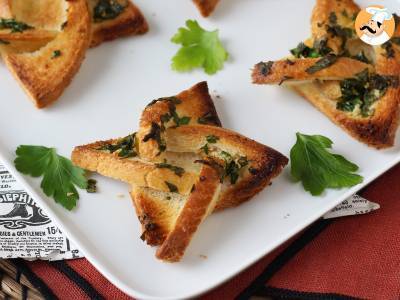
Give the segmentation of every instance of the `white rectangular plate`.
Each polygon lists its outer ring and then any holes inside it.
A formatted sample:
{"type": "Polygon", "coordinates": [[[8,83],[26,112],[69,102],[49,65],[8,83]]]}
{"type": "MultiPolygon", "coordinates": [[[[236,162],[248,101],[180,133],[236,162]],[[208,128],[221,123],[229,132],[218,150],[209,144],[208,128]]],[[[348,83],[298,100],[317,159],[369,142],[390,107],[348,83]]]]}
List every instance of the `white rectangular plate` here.
{"type": "MultiPolygon", "coordinates": [[[[3,65],[0,65],[1,90],[0,117],[0,153],[10,169],[38,202],[85,254],[88,259],[110,280],[128,294],[140,298],[178,298],[191,297],[207,291],[230,278],[269,252],[314,221],[330,209],[395,164],[400,161],[399,138],[392,149],[379,151],[369,148],[351,138],[300,97],[281,87],[251,85],[250,70],[258,61],[277,59],[285,55],[302,40],[309,36],[309,20],[314,1],[266,0],[222,0],[215,14],[209,19],[201,18],[191,1],[171,0],[135,0],[147,18],[151,28],[148,34],[105,44],[89,51],[80,72],[60,100],[48,109],[36,110],[3,65]],[[69,157],[74,146],[108,138],[123,136],[136,130],[141,112],[147,103],[152,99],[175,94],[202,80],[207,80],[224,126],[273,147],[287,155],[295,141],[295,132],[324,135],[334,140],[334,151],[343,155],[360,166],[360,171],[365,179],[363,184],[350,189],[327,191],[322,197],[313,197],[291,181],[288,167],[274,183],[251,201],[237,208],[213,215],[206,220],[195,236],[182,262],[175,264],[164,264],[154,257],[155,250],[140,241],[140,227],[128,194],[129,186],[97,175],[99,193],[91,194],[82,191],[78,207],[72,212],[67,211],[42,194],[38,180],[22,176],[13,168],[14,152],[19,144],[55,146],[61,154],[69,157]],[[170,60],[179,47],[169,40],[186,19],[196,19],[207,29],[219,29],[222,40],[231,55],[222,72],[209,77],[199,70],[185,75],[170,70],[170,60]]],[[[385,3],[391,9],[398,7],[399,2],[392,0],[385,3]]],[[[361,1],[362,5],[372,2],[361,1]]]]}

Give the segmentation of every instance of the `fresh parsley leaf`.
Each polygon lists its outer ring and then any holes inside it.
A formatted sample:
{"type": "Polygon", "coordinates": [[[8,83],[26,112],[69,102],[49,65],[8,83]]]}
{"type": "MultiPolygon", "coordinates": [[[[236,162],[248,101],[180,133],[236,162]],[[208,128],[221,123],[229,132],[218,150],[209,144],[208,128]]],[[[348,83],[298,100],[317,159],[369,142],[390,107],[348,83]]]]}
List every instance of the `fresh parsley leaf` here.
{"type": "Polygon", "coordinates": [[[291,173],[293,178],[297,181],[302,181],[303,187],[313,195],[320,195],[327,188],[335,188],[350,187],[363,182],[363,177],[353,173],[358,170],[358,166],[344,158],[343,156],[331,153],[328,149],[332,147],[333,142],[326,137],[319,135],[305,135],[297,132],[297,140],[290,153],[291,163],[291,173]]]}
{"type": "Polygon", "coordinates": [[[223,67],[224,62],[228,59],[228,53],[224,48],[219,38],[218,30],[211,31],[207,31],[200,27],[197,21],[193,20],[188,20],[186,23],[187,28],[181,27],[171,40],[174,43],[183,45],[172,59],[172,67],[174,70],[182,72],[192,70],[192,69],[202,67],[207,74],[214,74],[223,67]]]}
{"type": "Polygon", "coordinates": [[[35,177],[43,177],[41,183],[41,187],[44,193],[69,210],[72,210],[76,205],[79,195],[75,187],[76,186],[82,189],[86,189],[88,186],[88,181],[85,175],[85,171],[78,167],[74,166],[70,160],[57,154],[56,149],[40,146],[22,145],[17,148],[16,153],[17,156],[14,162],[16,169],[21,173],[35,177]]]}

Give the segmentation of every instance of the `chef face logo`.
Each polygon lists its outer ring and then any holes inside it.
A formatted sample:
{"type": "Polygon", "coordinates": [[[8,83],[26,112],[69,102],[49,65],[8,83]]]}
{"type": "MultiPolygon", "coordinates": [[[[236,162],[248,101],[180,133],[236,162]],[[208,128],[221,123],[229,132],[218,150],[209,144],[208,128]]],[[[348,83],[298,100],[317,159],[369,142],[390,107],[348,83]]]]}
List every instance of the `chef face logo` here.
{"type": "Polygon", "coordinates": [[[378,5],[374,5],[360,11],[356,19],[355,23],[355,27],[357,34],[362,41],[370,45],[379,45],[383,44],[389,40],[392,36],[394,32],[395,26],[395,21],[393,16],[388,10],[382,6],[378,5]]]}

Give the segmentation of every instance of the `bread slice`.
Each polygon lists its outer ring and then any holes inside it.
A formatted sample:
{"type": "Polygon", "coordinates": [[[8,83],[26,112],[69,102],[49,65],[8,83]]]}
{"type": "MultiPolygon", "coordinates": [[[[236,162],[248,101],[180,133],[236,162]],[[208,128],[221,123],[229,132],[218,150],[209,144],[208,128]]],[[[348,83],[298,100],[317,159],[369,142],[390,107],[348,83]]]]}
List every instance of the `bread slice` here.
{"type": "Polygon", "coordinates": [[[353,77],[366,69],[373,70],[373,66],[355,59],[344,57],[339,57],[335,63],[318,71],[312,73],[307,71],[318,62],[321,58],[286,59],[273,62],[261,62],[254,66],[252,75],[253,83],[258,84],[282,84],[283,82],[287,84],[294,83],[299,81],[322,80],[339,80],[345,78],[349,78],[353,77]]]}
{"type": "Polygon", "coordinates": [[[219,2],[219,0],[193,0],[194,4],[195,3],[203,17],[208,17],[214,11],[216,7],[219,2]]]}
{"type": "MultiPolygon", "coordinates": [[[[317,0],[312,14],[312,38],[304,43],[312,46],[316,40],[327,39],[327,44],[338,57],[335,63],[319,71],[312,74],[302,71],[310,66],[310,62],[315,59],[306,58],[298,59],[291,57],[287,60],[257,64],[253,71],[253,82],[261,84],[283,84],[288,86],[305,98],[334,122],[356,139],[368,145],[379,149],[393,146],[399,118],[400,87],[399,83],[400,65],[400,47],[395,43],[389,42],[381,46],[373,47],[363,43],[355,38],[344,39],[339,35],[332,34],[332,26],[354,28],[354,18],[361,9],[351,0],[334,1],[324,0],[317,0]],[[381,89],[382,93],[378,97],[370,106],[370,114],[360,114],[361,106],[356,106],[352,111],[338,110],[338,104],[343,94],[341,82],[349,82],[349,78],[358,78],[366,69],[376,82],[380,81],[379,85],[383,86],[382,81],[389,86],[381,89]],[[367,63],[343,56],[351,56],[361,52],[369,59],[367,63]]],[[[400,26],[397,26],[394,37],[400,37],[400,26]]]]}
{"type": "Polygon", "coordinates": [[[91,25],[89,13],[86,0],[75,0],[71,1],[66,1],[67,9],[66,22],[61,31],[53,40],[35,52],[30,52],[14,53],[7,51],[3,52],[2,56],[8,68],[23,88],[32,99],[38,108],[42,108],[47,106],[56,100],[70,83],[73,77],[77,72],[84,58],[87,49],[90,43],[91,35],[90,27],[91,25]]]}
{"type": "Polygon", "coordinates": [[[143,229],[142,239],[151,245],[160,245],[157,255],[161,260],[176,261],[180,259],[192,236],[201,222],[210,212],[236,206],[249,199],[268,185],[273,178],[279,174],[288,161],[282,154],[270,148],[231,131],[219,127],[220,123],[208,90],[207,84],[202,82],[174,97],[161,98],[154,101],[144,110],[140,122],[141,126],[132,143],[136,156],[132,158],[121,158],[117,149],[112,153],[102,150],[116,144],[115,140],[76,147],[72,155],[72,161],[78,166],[131,184],[132,189],[131,193],[139,220],[143,229]],[[160,127],[159,138],[165,141],[165,149],[160,152],[158,141],[143,138],[154,129],[150,124],[156,124],[160,127]],[[187,118],[185,124],[176,125],[171,118],[165,118],[166,113],[174,114],[176,119],[187,118]],[[203,182],[210,176],[218,179],[211,182],[203,182]],[[160,161],[169,167],[160,169],[160,161]],[[180,175],[176,173],[176,167],[181,168],[180,175]]]}
{"type": "Polygon", "coordinates": [[[90,11],[92,15],[92,34],[91,47],[95,47],[104,42],[131,35],[143,34],[148,31],[148,25],[141,11],[129,0],[118,0],[117,2],[124,8],[121,14],[114,18],[109,20],[96,20],[93,15],[95,7],[99,4],[99,0],[88,0],[90,11]]]}
{"type": "MultiPolygon", "coordinates": [[[[44,0],[39,1],[35,0],[0,0],[0,18],[11,19],[22,21],[34,27],[30,30],[25,31],[21,33],[11,33],[10,30],[0,30],[0,39],[11,42],[17,40],[21,40],[35,42],[41,41],[43,45],[49,42],[59,32],[61,23],[63,25],[66,17],[59,13],[62,7],[64,1],[44,0]]],[[[91,17],[92,27],[91,25],[92,35],[90,47],[96,47],[103,42],[126,36],[146,33],[148,30],[148,25],[141,11],[129,0],[116,0],[122,9],[121,12],[112,18],[96,19],[94,15],[95,11],[101,0],[87,0],[91,17]]]]}

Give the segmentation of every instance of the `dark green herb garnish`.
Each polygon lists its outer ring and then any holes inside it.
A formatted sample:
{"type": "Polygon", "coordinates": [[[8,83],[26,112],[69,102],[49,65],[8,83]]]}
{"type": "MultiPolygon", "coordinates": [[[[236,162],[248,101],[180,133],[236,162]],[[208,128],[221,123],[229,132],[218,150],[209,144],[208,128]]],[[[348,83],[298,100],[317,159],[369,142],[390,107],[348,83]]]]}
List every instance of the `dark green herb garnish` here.
{"type": "Polygon", "coordinates": [[[97,4],[94,8],[93,13],[93,19],[97,22],[101,22],[107,20],[115,19],[117,17],[124,11],[125,7],[125,6],[121,5],[117,0],[98,0],[97,4]]]}
{"type": "Polygon", "coordinates": [[[340,83],[341,91],[342,95],[337,104],[336,108],[343,111],[352,112],[357,107],[359,107],[361,116],[366,117],[372,115],[373,111],[371,108],[372,104],[384,95],[389,87],[398,85],[398,80],[391,76],[384,76],[377,74],[370,74],[367,68],[366,70],[356,75],[356,77],[343,80],[340,83]]]}
{"type": "Polygon", "coordinates": [[[218,119],[215,114],[211,112],[207,112],[196,121],[200,124],[208,125],[206,124],[216,125],[220,125],[220,123],[218,119]]]}
{"type": "Polygon", "coordinates": [[[303,42],[299,43],[297,47],[289,51],[297,58],[315,58],[319,57],[324,56],[332,52],[331,48],[327,46],[327,39],[317,39],[314,43],[312,48],[307,46],[303,42]]]}
{"type": "Polygon", "coordinates": [[[107,144],[103,145],[96,150],[99,150],[108,151],[111,153],[113,153],[119,150],[118,155],[119,157],[124,158],[134,157],[137,156],[135,141],[136,139],[136,133],[127,136],[123,138],[118,140],[117,143],[113,144],[107,144]]]}
{"type": "Polygon", "coordinates": [[[329,24],[325,26],[327,31],[331,36],[332,37],[339,37],[342,41],[341,49],[342,48],[343,50],[346,43],[349,38],[353,37],[354,33],[354,29],[346,27],[343,27],[337,24],[337,17],[335,13],[333,12],[332,11],[329,17],[329,24]]]}
{"type": "Polygon", "coordinates": [[[341,13],[344,17],[349,18],[349,16],[346,10],[343,10],[341,13]]]}
{"type": "Polygon", "coordinates": [[[271,72],[272,67],[274,63],[273,61],[269,61],[267,62],[262,62],[258,63],[256,67],[259,68],[260,71],[263,76],[266,76],[270,74],[271,72]]]}
{"type": "Polygon", "coordinates": [[[205,145],[200,148],[207,156],[209,153],[209,148],[207,142],[205,145]]]}
{"type": "Polygon", "coordinates": [[[217,143],[217,142],[219,139],[219,137],[214,135],[208,135],[206,138],[207,142],[210,143],[217,143]]]}
{"type": "Polygon", "coordinates": [[[177,186],[169,182],[165,181],[165,183],[167,186],[170,192],[174,192],[174,193],[178,192],[178,190],[177,186]]]}
{"type": "Polygon", "coordinates": [[[183,168],[169,164],[168,164],[166,160],[165,159],[163,163],[157,163],[154,165],[158,168],[163,168],[168,169],[174,172],[177,176],[181,177],[185,172],[185,170],[183,168]]]}
{"type": "Polygon", "coordinates": [[[0,39],[0,44],[7,45],[11,43],[5,40],[0,39]]]}
{"type": "Polygon", "coordinates": [[[331,53],[330,53],[316,62],[315,64],[307,69],[306,70],[307,73],[312,74],[313,74],[319,71],[332,65],[336,62],[338,58],[335,54],[331,53]]]}
{"type": "Polygon", "coordinates": [[[395,52],[393,48],[393,45],[391,41],[387,41],[387,42],[381,45],[381,47],[386,51],[385,56],[390,59],[390,58],[394,58],[395,56],[395,52]]]}
{"type": "Polygon", "coordinates": [[[395,44],[400,46],[400,37],[392,37],[391,40],[391,42],[395,44]]]}
{"type": "Polygon", "coordinates": [[[54,59],[60,56],[61,56],[61,51],[59,50],[55,50],[55,52],[54,50],[51,58],[54,59]]]}
{"type": "Polygon", "coordinates": [[[146,135],[144,136],[143,141],[143,142],[147,142],[152,139],[156,141],[158,145],[160,153],[165,151],[166,149],[166,144],[164,140],[162,139],[161,134],[161,128],[157,123],[153,122],[152,123],[150,132],[146,135]]]}
{"type": "Polygon", "coordinates": [[[182,102],[181,100],[174,96],[170,96],[172,97],[165,97],[157,99],[152,100],[146,107],[147,108],[157,103],[158,102],[171,102],[175,105],[181,104],[182,102]]]}
{"type": "Polygon", "coordinates": [[[223,158],[225,162],[224,171],[223,175],[221,179],[222,181],[226,178],[229,177],[230,179],[230,183],[234,185],[237,181],[239,177],[239,173],[241,169],[248,165],[248,162],[247,157],[243,156],[238,157],[240,158],[235,159],[232,155],[225,151],[223,151],[220,153],[223,158]]]}
{"type": "Polygon", "coordinates": [[[96,193],[97,191],[97,181],[93,179],[88,179],[87,184],[87,185],[86,191],[89,193],[96,193]]]}
{"type": "Polygon", "coordinates": [[[298,44],[297,47],[290,50],[291,54],[297,58],[315,58],[320,56],[316,49],[312,48],[309,47],[302,42],[298,44]]]}
{"type": "Polygon", "coordinates": [[[14,19],[6,19],[0,18],[0,29],[11,29],[11,32],[15,33],[16,32],[22,32],[29,29],[32,29],[33,27],[25,23],[17,21],[14,19]]]}

